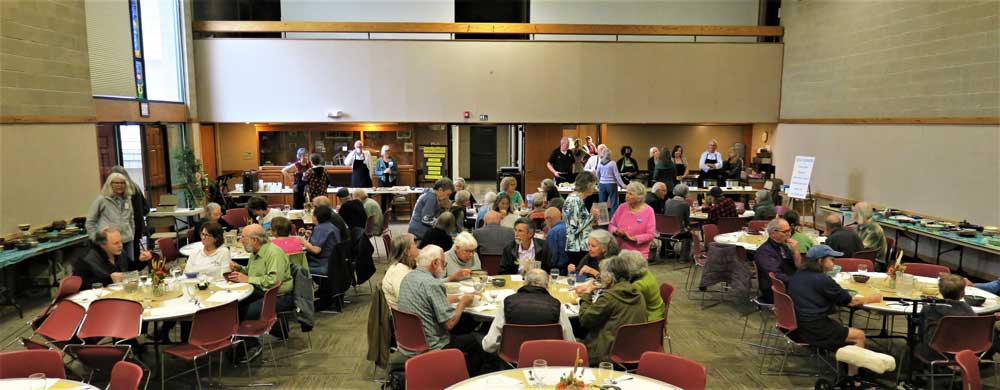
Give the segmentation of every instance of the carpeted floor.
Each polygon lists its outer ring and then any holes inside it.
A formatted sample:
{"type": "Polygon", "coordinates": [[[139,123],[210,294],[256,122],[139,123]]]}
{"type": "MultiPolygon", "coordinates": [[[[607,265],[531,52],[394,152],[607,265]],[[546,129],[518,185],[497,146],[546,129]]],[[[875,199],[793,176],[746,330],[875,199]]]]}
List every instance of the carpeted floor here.
{"type": "MultiPolygon", "coordinates": [[[[310,335],[312,347],[308,349],[308,339],[294,326],[288,349],[280,342],[274,344],[278,368],[272,367],[267,350],[263,355],[268,361],[258,360],[254,363],[253,380],[249,379],[244,366],[224,365],[221,383],[229,387],[245,387],[252,383],[271,383],[278,389],[379,389],[381,384],[375,381],[385,374],[380,370],[373,375],[373,365],[365,359],[367,348],[367,320],[371,289],[367,283],[348,293],[349,304],[341,314],[319,314],[318,323],[310,335]]],[[[699,301],[690,299],[683,287],[689,269],[681,268],[672,260],[650,267],[659,281],[669,283],[677,288],[668,314],[669,320],[668,329],[672,339],[673,352],[695,360],[706,366],[708,371],[708,387],[714,389],[798,389],[813,388],[815,377],[780,375],[763,375],[759,373],[761,359],[758,351],[739,340],[744,322],[743,313],[751,312],[752,307],[742,298],[704,308],[699,301]]],[[[3,308],[0,317],[0,335],[6,337],[24,324],[10,308],[3,308]]],[[[891,354],[898,357],[904,350],[902,340],[896,340],[892,343],[871,342],[869,347],[886,353],[892,345],[891,354]]],[[[789,358],[788,370],[823,369],[811,360],[794,356],[789,358]]],[[[168,389],[194,388],[193,374],[167,382],[168,389]]],[[[748,331],[748,341],[758,336],[759,316],[752,314],[748,331]]],[[[176,373],[191,366],[175,360],[168,360],[167,372],[176,373]]],[[[42,308],[45,298],[28,301],[26,313],[33,314],[42,308]]],[[[993,385],[993,369],[984,366],[984,383],[993,385]]],[[[379,281],[387,264],[377,261],[378,273],[372,280],[379,281]]],[[[151,350],[141,356],[152,367],[155,358],[151,350]]],[[[392,231],[405,231],[405,224],[393,224],[392,231]]],[[[19,349],[18,345],[4,344],[3,350],[19,349]]],[[[159,388],[158,378],[154,378],[149,388],[159,388]]],[[[903,331],[902,321],[896,321],[897,330],[903,331]]],[[[694,293],[692,298],[699,298],[701,293],[694,293]]],[[[84,372],[74,365],[70,365],[78,372],[84,372]]],[[[873,328],[880,321],[871,321],[873,328]]],[[[99,379],[94,383],[104,386],[99,379]]],[[[895,373],[885,378],[895,378],[895,373]]]]}

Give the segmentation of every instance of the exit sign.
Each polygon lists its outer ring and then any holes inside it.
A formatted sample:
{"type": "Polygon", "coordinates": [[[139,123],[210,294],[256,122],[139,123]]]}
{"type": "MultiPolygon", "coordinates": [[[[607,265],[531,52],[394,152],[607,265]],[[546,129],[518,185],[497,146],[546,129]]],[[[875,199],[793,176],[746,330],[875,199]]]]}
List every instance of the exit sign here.
{"type": "Polygon", "coordinates": [[[488,115],[483,114],[479,116],[479,120],[482,121],[488,121],[488,115]]]}

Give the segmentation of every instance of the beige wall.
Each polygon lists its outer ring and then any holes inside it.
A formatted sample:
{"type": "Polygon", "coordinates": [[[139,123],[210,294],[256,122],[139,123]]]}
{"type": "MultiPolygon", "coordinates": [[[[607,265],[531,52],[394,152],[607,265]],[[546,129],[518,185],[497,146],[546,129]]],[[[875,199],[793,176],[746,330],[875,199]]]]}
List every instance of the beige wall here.
{"type": "MultiPolygon", "coordinates": [[[[83,0],[60,0],[46,2],[0,1],[0,117],[50,116],[82,121],[95,116],[91,93],[85,10],[83,0]]],[[[95,125],[91,123],[67,124],[0,124],[0,235],[15,232],[17,224],[29,223],[37,227],[56,220],[85,215],[99,190],[98,162],[95,125]]]]}
{"type": "Polygon", "coordinates": [[[612,157],[616,160],[621,157],[620,150],[623,145],[630,145],[633,149],[633,156],[639,164],[641,169],[646,169],[646,163],[649,157],[648,151],[651,146],[664,147],[671,149],[678,144],[683,146],[689,163],[688,170],[698,170],[697,166],[701,153],[705,151],[709,140],[716,139],[719,144],[719,149],[724,157],[730,147],[737,142],[743,142],[743,131],[748,126],[704,126],[682,125],[609,125],[605,142],[612,151],[612,157]]]}
{"type": "Polygon", "coordinates": [[[787,1],[782,3],[782,23],[785,28],[785,52],[781,100],[781,118],[947,117],[1000,116],[1000,6],[993,1],[787,1]]]}
{"type": "Polygon", "coordinates": [[[194,41],[200,120],[218,122],[400,122],[461,123],[463,111],[471,111],[473,122],[486,113],[492,123],[743,123],[776,122],[778,111],[782,44],[681,43],[518,42],[243,39],[206,39],[194,41]],[[335,121],[326,117],[329,110],[342,110],[345,116],[335,121]]]}
{"type": "Polygon", "coordinates": [[[977,223],[997,226],[1000,222],[1000,131],[996,126],[902,125],[803,125],[781,124],[779,128],[780,136],[775,138],[776,174],[788,182],[795,155],[816,156],[816,161],[812,176],[812,191],[885,205],[955,220],[967,219],[977,223]]]}
{"type": "Polygon", "coordinates": [[[219,151],[218,156],[220,171],[224,172],[229,171],[257,169],[259,160],[258,151],[257,131],[252,124],[217,124],[219,151]],[[244,159],[244,152],[250,152],[250,159],[244,159]]]}

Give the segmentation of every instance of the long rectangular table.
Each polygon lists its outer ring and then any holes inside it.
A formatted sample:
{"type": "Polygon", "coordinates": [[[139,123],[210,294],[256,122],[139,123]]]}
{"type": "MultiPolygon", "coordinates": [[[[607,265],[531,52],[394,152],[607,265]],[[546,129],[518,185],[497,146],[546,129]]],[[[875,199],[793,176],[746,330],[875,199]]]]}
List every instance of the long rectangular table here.
{"type": "Polygon", "coordinates": [[[896,241],[901,237],[914,242],[914,252],[918,253],[920,237],[929,238],[937,242],[935,262],[939,264],[941,255],[955,251],[959,252],[959,260],[956,272],[963,273],[962,265],[964,252],[964,248],[967,248],[1000,256],[1000,246],[991,245],[986,241],[986,237],[979,231],[975,237],[959,237],[955,232],[932,229],[924,227],[918,223],[904,223],[877,215],[873,219],[881,225],[896,230],[896,241]],[[942,243],[950,245],[952,247],[942,249],[942,243]]]}
{"type": "MultiPolygon", "coordinates": [[[[17,264],[38,256],[49,253],[80,244],[86,241],[88,237],[85,231],[79,232],[79,234],[42,243],[33,248],[20,250],[9,248],[0,253],[0,270],[17,264]]],[[[19,317],[23,317],[22,309],[17,303],[14,294],[14,289],[6,286],[2,287],[2,293],[14,308],[18,311],[19,317]]],[[[54,268],[51,263],[49,268],[52,273],[53,279],[55,279],[54,268]]],[[[6,277],[0,279],[6,280],[6,277]]]]}
{"type": "MultiPolygon", "coordinates": [[[[394,194],[398,195],[421,194],[427,189],[419,187],[411,187],[406,189],[400,188],[364,188],[365,191],[370,194],[394,194]]],[[[252,195],[269,196],[277,196],[292,195],[293,193],[292,189],[283,189],[275,191],[265,191],[247,192],[234,190],[229,192],[228,195],[233,196],[248,196],[252,195]]],[[[327,193],[335,195],[342,187],[327,187],[327,193]]],[[[347,187],[352,191],[355,189],[347,187]]]]}

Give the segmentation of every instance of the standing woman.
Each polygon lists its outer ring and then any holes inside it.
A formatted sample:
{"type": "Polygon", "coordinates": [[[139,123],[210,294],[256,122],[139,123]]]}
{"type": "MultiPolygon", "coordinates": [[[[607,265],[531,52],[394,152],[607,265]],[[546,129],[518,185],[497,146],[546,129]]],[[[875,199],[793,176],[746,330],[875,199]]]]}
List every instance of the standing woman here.
{"type": "Polygon", "coordinates": [[[99,231],[108,227],[117,229],[121,234],[123,245],[122,256],[129,261],[129,270],[142,268],[134,255],[134,248],[137,244],[134,240],[134,212],[131,201],[132,191],[128,184],[128,179],[120,173],[109,173],[101,193],[93,202],[90,208],[85,225],[87,231],[92,240],[99,231]]]}
{"type": "Polygon", "coordinates": [[[566,251],[571,263],[578,263],[588,251],[588,237],[596,221],[593,210],[588,211],[585,207],[584,199],[593,194],[596,189],[597,179],[592,173],[584,171],[577,175],[574,182],[574,191],[566,199],[562,209],[566,226],[566,251]]]}
{"type": "Polygon", "coordinates": [[[652,177],[653,182],[663,182],[667,187],[668,194],[672,192],[677,183],[677,178],[678,174],[674,163],[674,159],[665,152],[660,154],[655,166],[652,177]]]}
{"type": "MultiPolygon", "coordinates": [[[[147,199],[144,196],[142,189],[132,180],[124,167],[117,165],[110,169],[110,172],[122,174],[127,180],[128,186],[132,192],[130,201],[133,211],[133,221],[134,231],[133,242],[139,243],[145,234],[145,218],[151,209],[147,199]]],[[[141,245],[132,245],[132,259],[138,259],[141,249],[141,245]]]]}
{"type": "MultiPolygon", "coordinates": [[[[375,173],[378,187],[391,187],[396,186],[396,182],[399,171],[398,165],[395,160],[391,155],[391,149],[389,145],[383,145],[381,149],[381,157],[376,161],[375,173]]],[[[390,194],[381,194],[380,199],[382,210],[387,210],[391,204],[394,196],[390,194]]]]}
{"type": "Polygon", "coordinates": [[[631,157],[633,151],[631,146],[626,145],[621,148],[622,157],[617,162],[619,171],[626,185],[638,175],[639,170],[637,161],[631,157]]]}
{"type": "Polygon", "coordinates": [[[701,183],[701,187],[706,187],[705,180],[715,180],[718,187],[719,174],[721,170],[723,162],[721,154],[717,151],[718,141],[714,139],[709,141],[706,151],[702,153],[699,162],[699,168],[701,171],[699,179],[701,183]]]}
{"type": "Polygon", "coordinates": [[[646,191],[645,186],[638,182],[628,184],[626,195],[626,203],[618,207],[609,225],[609,230],[617,239],[620,248],[624,250],[632,250],[640,252],[644,259],[648,258],[650,244],[656,235],[656,228],[655,215],[652,208],[643,201],[646,191]]]}
{"type": "Polygon", "coordinates": [[[654,146],[649,149],[650,158],[647,161],[647,170],[649,177],[649,181],[648,185],[652,186],[656,182],[653,178],[654,171],[656,162],[660,154],[660,150],[654,146]]]}
{"type": "Polygon", "coordinates": [[[305,189],[305,193],[312,199],[321,196],[327,196],[328,177],[326,172],[326,168],[322,165],[321,156],[317,153],[313,153],[310,157],[311,167],[303,174],[302,179],[306,184],[305,189]]]}
{"type": "Polygon", "coordinates": [[[618,170],[617,164],[611,159],[610,150],[605,149],[601,155],[601,159],[598,165],[596,173],[599,183],[599,202],[608,202],[611,210],[616,210],[618,205],[618,189],[625,186],[618,170]]]}
{"type": "Polygon", "coordinates": [[[676,173],[678,182],[681,182],[682,178],[687,175],[688,162],[684,154],[684,150],[681,145],[677,144],[673,148],[671,155],[672,157],[672,161],[675,166],[676,173]]]}
{"type": "Polygon", "coordinates": [[[312,167],[306,148],[299,148],[296,153],[296,161],[283,168],[281,172],[285,175],[293,175],[293,209],[303,209],[305,198],[305,182],[303,178],[304,173],[312,167]]]}
{"type": "Polygon", "coordinates": [[[373,187],[371,176],[373,169],[371,165],[371,157],[370,152],[363,150],[363,143],[359,140],[354,142],[354,149],[344,158],[344,165],[352,167],[351,187],[356,188],[369,188],[373,187]]]}

